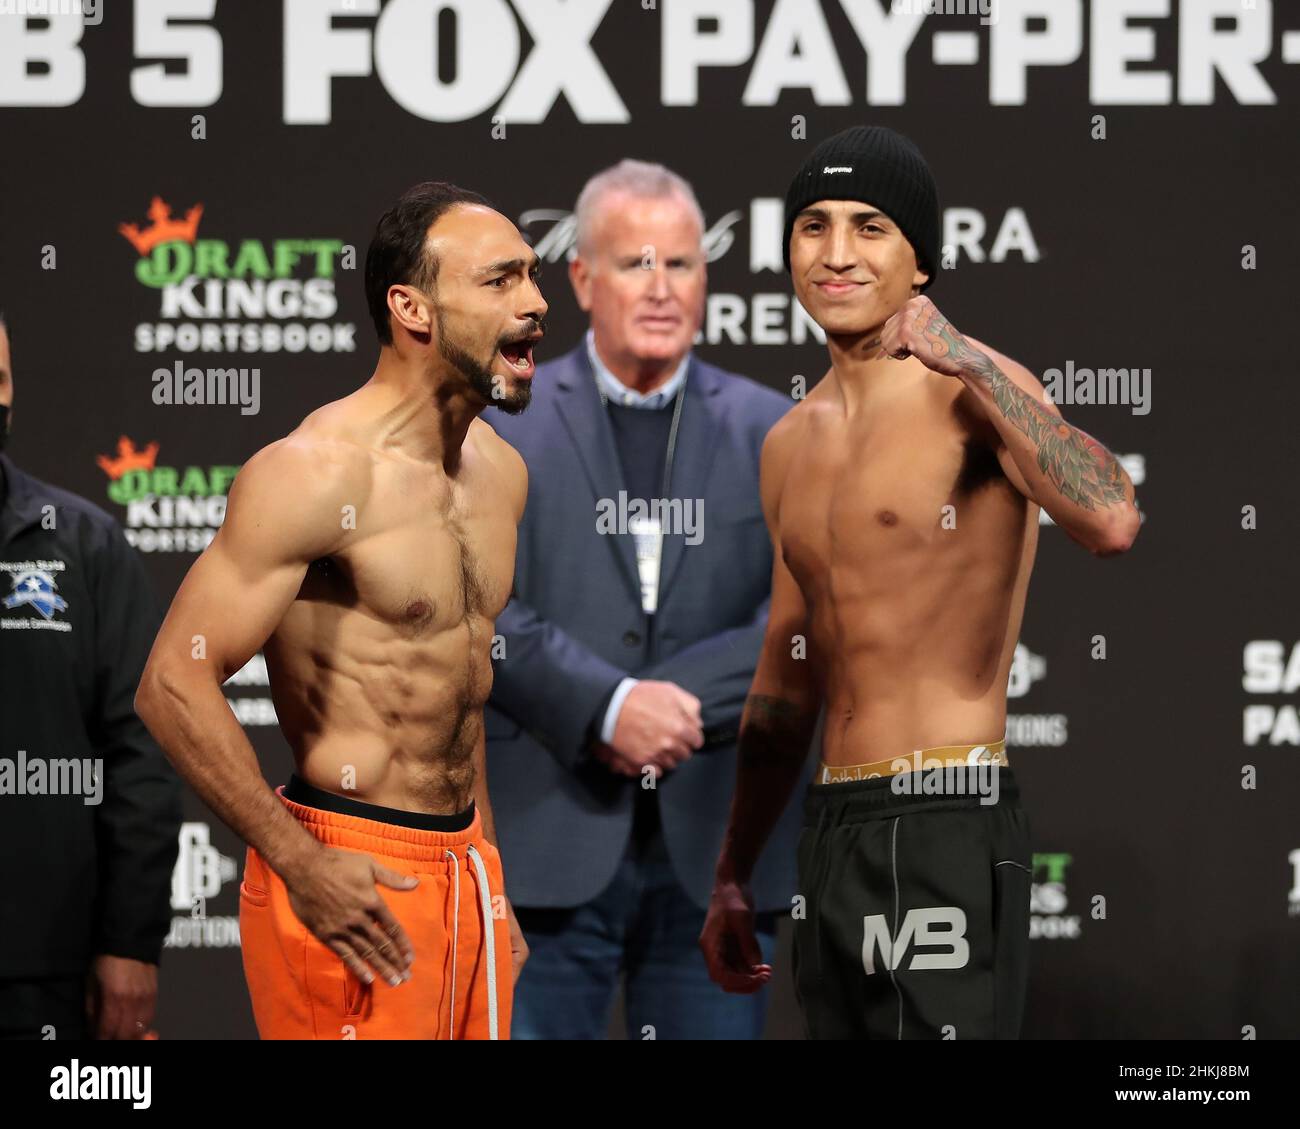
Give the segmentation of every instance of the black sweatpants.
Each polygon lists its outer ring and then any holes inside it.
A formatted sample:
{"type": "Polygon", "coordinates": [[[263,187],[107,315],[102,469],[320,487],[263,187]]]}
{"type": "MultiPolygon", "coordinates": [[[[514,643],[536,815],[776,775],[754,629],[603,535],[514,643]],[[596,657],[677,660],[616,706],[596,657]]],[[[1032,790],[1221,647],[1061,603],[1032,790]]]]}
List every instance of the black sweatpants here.
{"type": "MultiPolygon", "coordinates": [[[[796,903],[794,950],[796,991],[810,1038],[827,1039],[1010,1039],[1019,1037],[1027,984],[1031,866],[1028,824],[1010,768],[983,769],[986,792],[997,772],[997,803],[982,805],[976,769],[957,769],[966,783],[954,783],[945,794],[899,794],[892,785],[899,777],[811,786],[805,801],[805,822],[799,843],[799,891],[806,899],[802,918],[796,903]]],[[[914,786],[926,773],[911,773],[914,786]]]]}

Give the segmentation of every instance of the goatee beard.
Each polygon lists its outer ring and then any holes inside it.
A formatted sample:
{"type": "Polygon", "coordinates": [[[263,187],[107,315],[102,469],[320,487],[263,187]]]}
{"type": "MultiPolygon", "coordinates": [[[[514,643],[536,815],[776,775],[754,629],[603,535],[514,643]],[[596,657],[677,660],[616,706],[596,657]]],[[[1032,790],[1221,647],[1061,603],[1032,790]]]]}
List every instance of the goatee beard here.
{"type": "Polygon", "coordinates": [[[531,398],[531,386],[526,383],[517,387],[511,392],[503,378],[498,377],[469,353],[440,332],[439,337],[439,350],[443,359],[463,375],[473,389],[491,405],[508,414],[514,415],[522,413],[529,405],[531,398]]]}

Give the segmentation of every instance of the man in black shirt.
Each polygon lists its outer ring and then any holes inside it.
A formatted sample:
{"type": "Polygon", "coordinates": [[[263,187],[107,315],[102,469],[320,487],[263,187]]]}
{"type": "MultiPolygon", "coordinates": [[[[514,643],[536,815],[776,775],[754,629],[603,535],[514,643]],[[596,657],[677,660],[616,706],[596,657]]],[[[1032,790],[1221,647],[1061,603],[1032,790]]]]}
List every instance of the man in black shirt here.
{"type": "MultiPolygon", "coordinates": [[[[177,852],[182,799],[178,779],[134,712],[133,696],[160,620],[144,569],[112,517],[85,500],[26,475],[0,453],[0,891],[0,1038],[142,1038],[151,1028],[157,992],[157,967],[169,917],[170,878],[177,852]]],[[[8,330],[0,316],[0,452],[10,431],[13,388],[8,330]]]]}

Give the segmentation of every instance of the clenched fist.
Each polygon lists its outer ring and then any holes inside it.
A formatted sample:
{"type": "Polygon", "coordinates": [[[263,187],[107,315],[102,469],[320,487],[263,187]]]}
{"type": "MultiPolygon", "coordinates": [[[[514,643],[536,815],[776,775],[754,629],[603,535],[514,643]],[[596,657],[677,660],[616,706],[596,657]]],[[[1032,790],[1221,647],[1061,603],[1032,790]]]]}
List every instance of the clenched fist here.
{"type": "Polygon", "coordinates": [[[895,359],[903,359],[910,355],[916,357],[933,371],[955,377],[971,371],[979,361],[989,362],[987,356],[971,345],[942,314],[928,297],[916,295],[886,322],[881,332],[880,343],[885,354],[895,359]]]}

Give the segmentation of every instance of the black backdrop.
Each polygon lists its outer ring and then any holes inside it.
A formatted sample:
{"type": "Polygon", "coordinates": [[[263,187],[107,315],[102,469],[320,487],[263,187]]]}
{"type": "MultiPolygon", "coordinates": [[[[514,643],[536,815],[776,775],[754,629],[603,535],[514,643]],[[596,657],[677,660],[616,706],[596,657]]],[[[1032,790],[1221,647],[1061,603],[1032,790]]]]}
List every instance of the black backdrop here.
{"type": "MultiPolygon", "coordinates": [[[[1073,366],[1150,369],[1150,411],[1123,404],[1063,406],[1067,416],[1122,454],[1138,482],[1145,527],[1131,555],[1095,560],[1053,528],[1045,528],[1010,692],[1010,743],[1030,814],[1036,855],[1029,1036],[1293,1038],[1300,1034],[1300,791],[1296,770],[1300,627],[1293,608],[1295,359],[1288,335],[1296,292],[1296,77],[1287,60],[1300,61],[1300,4],[1226,0],[1003,2],[989,21],[898,2],[890,27],[917,22],[909,48],[890,52],[884,0],[586,0],[389,0],[375,36],[377,0],[114,0],[42,21],[0,1],[0,304],[10,323],[17,390],[12,455],[30,471],[98,502],[125,523],[165,601],[218,522],[229,472],[320,403],[347,393],[369,374],[375,355],[358,270],[376,216],[411,182],[447,178],[484,192],[534,240],[545,260],[553,357],[584,328],[564,276],[569,211],[586,176],[627,155],[664,162],[694,182],[711,231],[710,312],[699,354],[783,390],[825,373],[825,349],[797,318],[780,263],[780,196],[811,143],[852,123],[887,123],[917,140],[937,176],[952,256],[929,295],[957,325],[1038,371],[1073,366]],[[222,242],[255,279],[260,241],[274,270],[275,241],[317,240],[280,282],[228,317],[221,303],[259,296],[233,282],[169,291],[142,283],[123,222],[144,226],[155,195],[181,220],[200,203],[197,239],[222,242]],[[259,407],[155,404],[153,372],[176,365],[259,369],[259,407]],[[234,326],[215,353],[156,343],[158,325],[197,336],[202,325],[234,326]],[[274,349],[261,327],[279,327],[288,342],[318,322],[326,351],[274,349]],[[986,228],[972,243],[957,238],[972,223],[986,228]]],[[[164,1037],[247,1037],[253,1032],[237,951],[237,880],[243,848],[201,803],[188,796],[158,1023],[164,1037]]],[[[227,690],[274,783],[290,767],[256,660],[227,690]]],[[[781,981],[769,1031],[798,1034],[788,982],[781,981]]]]}

